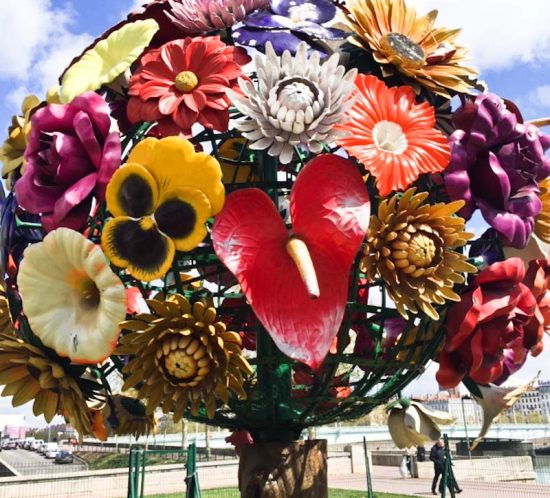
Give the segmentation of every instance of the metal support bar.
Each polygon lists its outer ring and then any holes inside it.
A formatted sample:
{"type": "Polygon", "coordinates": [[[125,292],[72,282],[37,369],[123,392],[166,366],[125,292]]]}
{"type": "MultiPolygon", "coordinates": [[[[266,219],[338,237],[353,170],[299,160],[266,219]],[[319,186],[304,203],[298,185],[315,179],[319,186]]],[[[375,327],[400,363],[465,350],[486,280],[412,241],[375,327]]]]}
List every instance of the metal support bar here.
{"type": "Polygon", "coordinates": [[[363,443],[365,459],[366,470],[367,484],[367,498],[374,498],[372,486],[372,477],[370,469],[370,459],[368,453],[367,441],[365,435],[363,438],[363,443]]]}

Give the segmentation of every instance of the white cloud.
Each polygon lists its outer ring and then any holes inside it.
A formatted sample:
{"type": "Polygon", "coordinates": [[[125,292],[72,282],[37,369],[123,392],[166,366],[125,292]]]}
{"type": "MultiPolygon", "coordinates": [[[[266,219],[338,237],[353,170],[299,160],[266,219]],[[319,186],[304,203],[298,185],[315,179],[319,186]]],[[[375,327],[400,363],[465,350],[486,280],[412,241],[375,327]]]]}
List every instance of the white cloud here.
{"type": "Polygon", "coordinates": [[[30,91],[43,95],[46,90],[56,84],[58,77],[67,65],[92,39],[91,35],[84,33],[73,33],[70,29],[75,13],[68,8],[55,8],[50,0],[18,0],[7,2],[0,2],[0,19],[2,19],[2,30],[0,30],[0,66],[2,70],[0,80],[7,80],[15,87],[8,96],[8,102],[18,108],[21,102],[20,97],[30,91]]]}
{"type": "Polygon", "coordinates": [[[453,28],[463,28],[459,40],[470,52],[475,65],[481,70],[494,69],[503,69],[519,62],[539,63],[550,59],[550,3],[546,0],[525,0],[521,2],[514,0],[407,0],[408,4],[416,6],[419,12],[424,14],[433,9],[439,10],[437,25],[443,25],[453,28]]]}

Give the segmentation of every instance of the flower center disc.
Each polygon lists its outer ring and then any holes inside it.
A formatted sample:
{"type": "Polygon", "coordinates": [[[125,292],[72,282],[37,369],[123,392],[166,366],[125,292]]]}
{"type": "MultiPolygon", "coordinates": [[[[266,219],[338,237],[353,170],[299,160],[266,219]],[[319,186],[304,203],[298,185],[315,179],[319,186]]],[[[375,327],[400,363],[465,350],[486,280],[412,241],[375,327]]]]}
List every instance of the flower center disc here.
{"type": "Polygon", "coordinates": [[[175,79],[175,85],[178,90],[182,92],[189,92],[193,90],[197,87],[198,83],[198,79],[196,75],[191,71],[183,71],[178,74],[175,79]]]}
{"type": "Polygon", "coordinates": [[[408,252],[408,261],[417,267],[421,268],[425,268],[431,265],[436,254],[436,247],[434,241],[426,235],[422,234],[418,234],[410,240],[408,252]]]}
{"type": "Polygon", "coordinates": [[[419,68],[423,66],[426,60],[425,53],[421,46],[414,42],[408,37],[400,33],[389,33],[384,35],[380,41],[380,45],[382,49],[391,62],[404,67],[419,68]]]}
{"type": "Polygon", "coordinates": [[[100,291],[95,283],[84,271],[76,269],[67,273],[66,280],[70,287],[75,291],[77,300],[81,308],[87,310],[96,309],[100,303],[100,291]]]}
{"type": "Polygon", "coordinates": [[[374,142],[377,148],[386,152],[396,154],[402,154],[407,148],[408,144],[407,139],[400,125],[391,121],[383,120],[375,125],[372,133],[374,142]]]}
{"type": "Polygon", "coordinates": [[[183,380],[189,380],[193,378],[197,372],[198,368],[197,363],[191,355],[187,354],[185,350],[176,349],[167,354],[164,358],[164,366],[167,374],[181,382],[183,380]]]}
{"type": "Polygon", "coordinates": [[[309,81],[298,78],[292,78],[282,84],[278,91],[278,99],[280,103],[288,109],[291,109],[296,111],[301,109],[303,110],[314,104],[319,94],[309,81]]]}

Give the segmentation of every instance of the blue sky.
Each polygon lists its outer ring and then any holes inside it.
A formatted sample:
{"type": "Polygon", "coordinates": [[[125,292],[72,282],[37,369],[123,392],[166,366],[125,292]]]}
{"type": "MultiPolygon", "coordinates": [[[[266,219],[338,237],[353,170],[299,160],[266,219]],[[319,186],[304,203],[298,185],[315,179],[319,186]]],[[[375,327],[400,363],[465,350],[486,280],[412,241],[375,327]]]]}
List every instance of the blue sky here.
{"type": "MultiPolygon", "coordinates": [[[[520,106],[526,119],[530,119],[550,115],[550,6],[549,0],[412,0],[406,0],[408,5],[415,5],[422,13],[437,7],[440,13],[437,23],[452,27],[462,27],[461,44],[469,48],[473,63],[480,69],[482,78],[493,92],[515,101],[520,106]]],[[[42,97],[47,89],[55,84],[58,76],[70,60],[95,37],[122,18],[130,9],[142,2],[133,0],[0,0],[0,17],[2,24],[0,35],[0,93],[3,97],[0,101],[0,130],[7,130],[13,113],[17,112],[24,96],[30,91],[42,97]]],[[[550,340],[545,353],[535,360],[530,360],[518,381],[522,380],[542,369],[542,378],[550,378],[550,340]]],[[[408,390],[418,393],[429,392],[436,388],[433,378],[434,366],[408,390]]],[[[10,411],[9,400],[0,398],[0,413],[10,411]]],[[[16,410],[30,416],[29,406],[16,410]]],[[[31,416],[29,422],[33,425],[34,421],[31,416]]],[[[0,134],[3,141],[5,131],[0,134]]]]}

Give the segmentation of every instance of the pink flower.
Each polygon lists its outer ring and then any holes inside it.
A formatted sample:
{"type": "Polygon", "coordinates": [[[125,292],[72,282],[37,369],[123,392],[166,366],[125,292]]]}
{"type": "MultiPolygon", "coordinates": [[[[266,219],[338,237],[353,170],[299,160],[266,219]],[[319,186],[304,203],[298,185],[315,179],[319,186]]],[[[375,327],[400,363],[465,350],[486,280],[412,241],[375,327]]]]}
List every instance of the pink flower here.
{"type": "Polygon", "coordinates": [[[93,198],[103,202],[107,184],[116,169],[120,166],[121,154],[121,146],[118,132],[110,132],[111,123],[107,104],[102,97],[93,92],[81,94],[68,105],[51,104],[33,114],[29,144],[25,152],[26,167],[24,175],[16,184],[15,189],[17,200],[22,207],[29,212],[41,215],[41,220],[45,230],[50,231],[59,227],[67,227],[78,231],[85,225],[92,206],[93,198]]]}

